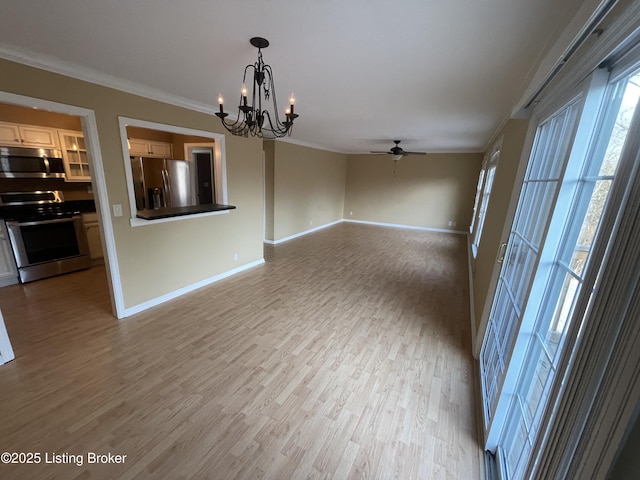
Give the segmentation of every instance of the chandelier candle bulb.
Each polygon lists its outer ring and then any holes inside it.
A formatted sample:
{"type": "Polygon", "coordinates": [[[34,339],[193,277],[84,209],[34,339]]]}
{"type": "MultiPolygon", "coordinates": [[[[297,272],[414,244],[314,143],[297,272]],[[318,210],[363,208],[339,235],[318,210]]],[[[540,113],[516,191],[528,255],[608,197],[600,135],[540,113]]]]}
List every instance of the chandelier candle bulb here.
{"type": "Polygon", "coordinates": [[[218,97],[219,109],[220,113],[223,113],[223,105],[224,101],[222,96],[221,93],[218,97]]]}

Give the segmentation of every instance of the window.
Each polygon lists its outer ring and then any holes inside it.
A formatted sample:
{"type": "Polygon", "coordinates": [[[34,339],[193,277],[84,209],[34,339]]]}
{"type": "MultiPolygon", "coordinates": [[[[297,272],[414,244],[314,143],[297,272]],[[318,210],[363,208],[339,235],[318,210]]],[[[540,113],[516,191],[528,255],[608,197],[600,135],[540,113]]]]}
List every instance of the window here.
{"type": "Polygon", "coordinates": [[[485,157],[479,177],[473,212],[473,216],[472,223],[470,227],[472,250],[473,257],[475,258],[477,254],[477,250],[480,240],[484,224],[485,218],[495,174],[500,155],[501,139],[493,145],[491,153],[485,157]]]}

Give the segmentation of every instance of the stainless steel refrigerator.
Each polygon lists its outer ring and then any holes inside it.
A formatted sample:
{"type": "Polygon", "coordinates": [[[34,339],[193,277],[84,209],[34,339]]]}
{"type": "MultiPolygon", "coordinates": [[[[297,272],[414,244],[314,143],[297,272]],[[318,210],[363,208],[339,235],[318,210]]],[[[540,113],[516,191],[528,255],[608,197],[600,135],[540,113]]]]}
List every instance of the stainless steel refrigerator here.
{"type": "Polygon", "coordinates": [[[167,207],[177,207],[193,205],[196,203],[193,193],[193,185],[190,170],[190,165],[188,161],[146,157],[130,157],[132,169],[137,210],[162,208],[167,207]]]}

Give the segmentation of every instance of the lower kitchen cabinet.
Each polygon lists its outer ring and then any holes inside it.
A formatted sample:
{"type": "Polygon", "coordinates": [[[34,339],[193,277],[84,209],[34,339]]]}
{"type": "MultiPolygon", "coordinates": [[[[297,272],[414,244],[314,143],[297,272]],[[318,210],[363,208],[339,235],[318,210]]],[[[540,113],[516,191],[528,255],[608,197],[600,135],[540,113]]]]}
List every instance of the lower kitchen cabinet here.
{"type": "Polygon", "coordinates": [[[104,261],[103,256],[102,244],[100,234],[97,213],[83,213],[82,215],[89,248],[90,256],[92,263],[101,263],[104,261]]]}
{"type": "Polygon", "coordinates": [[[0,220],[0,287],[1,287],[18,283],[18,274],[16,265],[8,234],[4,220],[0,220]]]}

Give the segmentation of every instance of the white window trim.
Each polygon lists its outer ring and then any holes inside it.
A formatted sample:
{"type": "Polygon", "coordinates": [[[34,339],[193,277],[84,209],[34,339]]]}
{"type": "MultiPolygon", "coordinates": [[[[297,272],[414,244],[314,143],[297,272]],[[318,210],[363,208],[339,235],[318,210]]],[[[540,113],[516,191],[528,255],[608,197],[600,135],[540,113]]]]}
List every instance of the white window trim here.
{"type": "Polygon", "coordinates": [[[216,186],[220,188],[220,197],[223,204],[228,204],[226,161],[225,135],[211,132],[176,126],[120,116],[118,118],[119,123],[126,181],[129,201],[130,223],[131,227],[138,227],[151,225],[159,223],[182,221],[203,217],[228,214],[229,210],[216,211],[150,220],[141,219],[136,217],[137,212],[129,150],[128,151],[126,126],[132,126],[150,129],[191,136],[197,136],[211,139],[215,145],[214,152],[214,177],[217,177],[216,186]]]}
{"type": "Polygon", "coordinates": [[[491,192],[495,178],[495,174],[499,161],[502,144],[502,138],[495,142],[489,154],[485,156],[480,173],[474,206],[474,213],[470,229],[472,257],[475,260],[483,229],[487,210],[490,200],[491,192]],[[493,175],[488,174],[493,169],[493,175]]]}
{"type": "MultiPolygon", "coordinates": [[[[636,240],[640,235],[640,221],[636,213],[640,210],[640,110],[638,108],[625,150],[632,158],[620,165],[619,177],[630,179],[610,194],[618,196],[618,201],[610,201],[610,210],[613,205],[620,204],[620,211],[607,211],[603,217],[604,227],[613,230],[610,241],[601,241],[595,246],[605,258],[601,272],[595,269],[590,273],[598,293],[593,299],[585,296],[575,310],[583,313],[585,320],[573,324],[567,337],[572,339],[565,349],[558,370],[570,373],[551,390],[551,395],[560,397],[556,408],[547,410],[542,421],[547,427],[539,436],[532,451],[538,452],[527,473],[533,478],[605,478],[640,401],[640,350],[636,347],[640,335],[640,295],[640,246],[636,240]]],[[[625,66],[618,69],[622,72],[629,69],[625,66]]],[[[636,59],[640,55],[638,47],[636,59]]]]}

